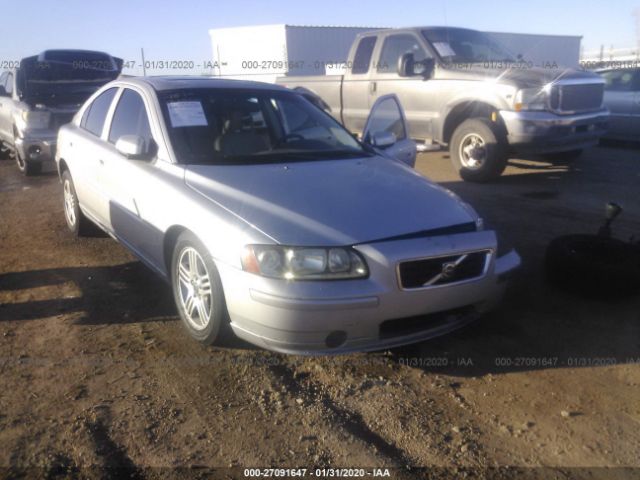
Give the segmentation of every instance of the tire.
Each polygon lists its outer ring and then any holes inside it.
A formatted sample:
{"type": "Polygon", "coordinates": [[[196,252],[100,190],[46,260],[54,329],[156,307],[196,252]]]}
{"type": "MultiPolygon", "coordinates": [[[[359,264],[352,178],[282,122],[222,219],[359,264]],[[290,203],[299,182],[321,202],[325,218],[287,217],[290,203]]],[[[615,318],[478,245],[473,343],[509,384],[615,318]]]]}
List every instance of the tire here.
{"type": "Polygon", "coordinates": [[[545,259],[545,266],[547,277],[554,284],[567,291],[592,297],[604,298],[621,297],[633,294],[640,290],[640,246],[635,245],[611,238],[592,235],[569,235],[555,238],[548,246],[545,259]]]}
{"type": "Polygon", "coordinates": [[[18,151],[16,151],[15,154],[16,163],[21,173],[26,176],[32,176],[40,173],[42,169],[42,164],[39,162],[31,162],[27,161],[22,157],[18,151]]]}
{"type": "Polygon", "coordinates": [[[70,172],[67,170],[62,173],[63,193],[63,204],[65,219],[67,226],[74,236],[79,237],[90,235],[93,227],[88,219],[84,215],[79,207],[79,203],[73,182],[70,172]]]}
{"type": "Polygon", "coordinates": [[[453,133],[450,145],[450,154],[453,165],[463,180],[480,183],[493,180],[500,176],[506,167],[508,158],[507,145],[503,133],[498,125],[485,118],[476,118],[466,120],[459,125],[453,133]]]}
{"type": "Polygon", "coordinates": [[[190,232],[184,232],[178,237],[173,253],[171,267],[171,284],[177,309],[183,324],[190,336],[204,345],[211,345],[218,342],[222,339],[228,324],[228,315],[221,281],[216,266],[202,243],[190,232]],[[200,288],[200,295],[193,295],[194,288],[200,288]]]}
{"type": "Polygon", "coordinates": [[[569,151],[545,154],[543,156],[544,158],[553,163],[568,164],[573,162],[579,158],[583,153],[583,149],[577,149],[569,151]]]}

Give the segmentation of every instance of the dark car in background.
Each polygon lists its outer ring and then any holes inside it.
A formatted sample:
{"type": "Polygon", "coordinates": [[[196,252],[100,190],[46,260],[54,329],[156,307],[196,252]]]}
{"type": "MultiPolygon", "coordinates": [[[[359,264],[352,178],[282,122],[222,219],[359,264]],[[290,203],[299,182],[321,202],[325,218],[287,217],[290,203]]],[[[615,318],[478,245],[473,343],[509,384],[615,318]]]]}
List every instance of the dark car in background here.
{"type": "Polygon", "coordinates": [[[60,126],[70,121],[83,103],[99,88],[120,75],[124,60],[102,52],[82,50],[47,50],[37,55],[23,58],[16,69],[2,73],[0,77],[0,150],[4,156],[9,155],[14,156],[19,169],[27,176],[40,172],[44,163],[54,159],[57,133],[60,126]]]}

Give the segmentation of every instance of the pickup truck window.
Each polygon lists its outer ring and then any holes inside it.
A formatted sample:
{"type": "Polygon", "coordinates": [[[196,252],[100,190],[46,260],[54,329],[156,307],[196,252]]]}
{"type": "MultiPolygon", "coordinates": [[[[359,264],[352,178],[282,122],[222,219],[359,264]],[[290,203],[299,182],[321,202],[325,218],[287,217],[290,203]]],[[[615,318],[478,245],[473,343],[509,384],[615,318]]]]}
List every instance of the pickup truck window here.
{"type": "Polygon", "coordinates": [[[219,164],[276,163],[296,161],[307,161],[369,156],[355,139],[335,120],[297,94],[288,92],[196,88],[162,92],[158,95],[172,146],[179,162],[185,164],[219,164]]]}
{"type": "Polygon", "coordinates": [[[443,62],[450,64],[463,63],[479,63],[491,61],[498,62],[515,62],[513,56],[506,48],[492,40],[489,36],[481,32],[459,28],[452,28],[440,27],[422,30],[422,34],[431,45],[441,58],[443,62]]]}
{"type": "Polygon", "coordinates": [[[370,67],[372,54],[375,46],[377,37],[373,36],[361,38],[355,53],[351,73],[354,74],[364,74],[368,72],[370,67]]]}
{"type": "Polygon", "coordinates": [[[414,35],[406,34],[387,36],[384,41],[377,68],[377,73],[395,73],[397,70],[398,61],[401,56],[406,53],[413,53],[415,61],[420,61],[429,57],[414,35]]]}
{"type": "Polygon", "coordinates": [[[114,87],[107,90],[95,98],[84,114],[81,123],[81,127],[99,137],[102,132],[107,113],[115,95],[118,89],[114,87]]]}
{"type": "Polygon", "coordinates": [[[147,113],[142,97],[136,92],[130,89],[125,89],[119,100],[115,110],[109,133],[108,142],[115,143],[122,135],[137,135],[145,139],[147,146],[152,139],[151,131],[147,113]]]}

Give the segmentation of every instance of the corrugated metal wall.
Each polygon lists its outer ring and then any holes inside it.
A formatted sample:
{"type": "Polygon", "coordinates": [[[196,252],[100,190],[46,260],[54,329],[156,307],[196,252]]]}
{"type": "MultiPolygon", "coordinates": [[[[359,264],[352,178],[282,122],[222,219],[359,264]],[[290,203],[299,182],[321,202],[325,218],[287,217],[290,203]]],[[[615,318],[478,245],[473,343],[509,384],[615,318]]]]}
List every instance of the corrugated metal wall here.
{"type": "Polygon", "coordinates": [[[573,67],[578,66],[580,58],[580,53],[581,37],[571,36],[565,36],[543,35],[497,32],[487,32],[493,39],[507,47],[515,55],[522,54],[525,61],[532,62],[534,66],[547,67],[552,66],[555,62],[558,66],[573,67]]]}

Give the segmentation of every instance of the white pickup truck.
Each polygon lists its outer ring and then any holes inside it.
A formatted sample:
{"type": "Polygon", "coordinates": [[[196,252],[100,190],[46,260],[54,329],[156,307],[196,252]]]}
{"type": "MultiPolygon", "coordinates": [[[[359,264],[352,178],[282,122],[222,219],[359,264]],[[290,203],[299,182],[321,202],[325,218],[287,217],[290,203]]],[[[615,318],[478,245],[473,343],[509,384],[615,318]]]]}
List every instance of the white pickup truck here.
{"type": "Polygon", "coordinates": [[[411,138],[420,141],[428,140],[449,147],[453,164],[464,180],[483,182],[496,178],[504,171],[510,153],[552,154],[557,160],[569,160],[577,157],[585,147],[593,146],[606,131],[609,113],[603,105],[603,80],[594,73],[550,65],[537,66],[514,56],[483,33],[466,29],[442,27],[424,27],[404,29],[388,29],[358,34],[350,51],[344,75],[281,77],[276,80],[278,84],[297,90],[328,111],[354,133],[361,133],[370,108],[378,97],[393,93],[398,96],[405,110],[411,138]]]}

